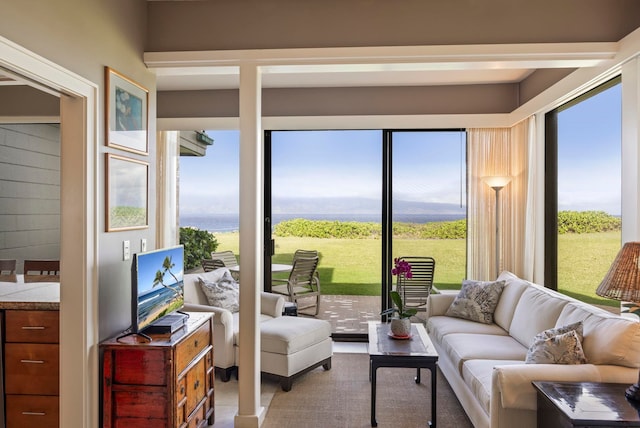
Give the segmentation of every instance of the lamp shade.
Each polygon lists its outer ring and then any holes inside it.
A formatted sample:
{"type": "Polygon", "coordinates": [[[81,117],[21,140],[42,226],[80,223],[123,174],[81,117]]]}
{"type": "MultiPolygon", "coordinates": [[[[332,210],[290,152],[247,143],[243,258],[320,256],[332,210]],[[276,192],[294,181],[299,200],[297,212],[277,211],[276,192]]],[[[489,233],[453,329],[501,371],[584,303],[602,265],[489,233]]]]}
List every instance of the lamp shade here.
{"type": "Polygon", "coordinates": [[[484,176],[486,177],[482,177],[482,179],[486,184],[495,189],[497,188],[500,189],[507,185],[511,180],[511,176],[484,176]]]}
{"type": "Polygon", "coordinates": [[[639,264],[640,252],[640,242],[627,242],[620,250],[608,272],[597,289],[596,294],[600,296],[617,300],[636,302],[640,302],[640,268],[639,264]]]}

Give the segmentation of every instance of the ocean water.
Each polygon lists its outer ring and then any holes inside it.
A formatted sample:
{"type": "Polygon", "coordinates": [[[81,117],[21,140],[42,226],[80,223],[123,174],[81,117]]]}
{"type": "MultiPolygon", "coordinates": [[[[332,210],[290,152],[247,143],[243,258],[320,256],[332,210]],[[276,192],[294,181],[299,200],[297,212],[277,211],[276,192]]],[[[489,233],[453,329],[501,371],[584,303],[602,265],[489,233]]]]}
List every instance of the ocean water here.
{"type": "MultiPolygon", "coordinates": [[[[204,216],[180,216],[180,226],[185,227],[189,226],[213,232],[231,232],[239,230],[239,218],[238,214],[211,214],[204,216]]],[[[273,226],[285,220],[301,218],[312,220],[371,222],[381,223],[381,215],[371,214],[275,214],[273,217],[273,226]]],[[[440,221],[448,221],[461,219],[465,216],[453,214],[396,214],[393,220],[397,222],[418,223],[426,223],[440,221]]]]}

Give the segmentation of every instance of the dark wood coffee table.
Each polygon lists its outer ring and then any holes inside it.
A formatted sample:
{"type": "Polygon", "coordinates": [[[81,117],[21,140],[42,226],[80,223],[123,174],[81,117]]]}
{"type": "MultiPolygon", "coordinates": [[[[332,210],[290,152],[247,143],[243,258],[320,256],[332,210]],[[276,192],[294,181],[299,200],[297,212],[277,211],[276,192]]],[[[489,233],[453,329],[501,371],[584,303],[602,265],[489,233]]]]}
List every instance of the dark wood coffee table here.
{"type": "Polygon", "coordinates": [[[389,324],[370,321],[368,334],[370,363],[371,397],[371,426],[376,428],[377,422],[375,417],[376,399],[376,372],[379,367],[400,367],[417,369],[416,383],[420,383],[420,368],[425,368],[431,370],[431,413],[432,421],[428,422],[428,426],[436,427],[436,378],[438,355],[422,324],[412,324],[411,328],[412,338],[405,340],[392,339],[389,335],[389,324]]]}
{"type": "Polygon", "coordinates": [[[587,427],[591,428],[614,427],[640,427],[640,416],[635,404],[628,401],[625,397],[625,391],[629,384],[582,382],[548,382],[534,381],[533,385],[537,392],[537,426],[547,428],[587,427]]]}

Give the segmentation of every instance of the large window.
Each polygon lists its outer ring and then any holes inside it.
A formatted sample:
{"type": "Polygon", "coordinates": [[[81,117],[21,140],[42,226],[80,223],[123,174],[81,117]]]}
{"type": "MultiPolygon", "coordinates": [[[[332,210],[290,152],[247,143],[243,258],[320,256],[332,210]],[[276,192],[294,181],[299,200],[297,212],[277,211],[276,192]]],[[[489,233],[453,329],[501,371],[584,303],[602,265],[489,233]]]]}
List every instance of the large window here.
{"type": "Polygon", "coordinates": [[[555,245],[547,255],[553,254],[545,272],[545,283],[554,284],[558,290],[584,301],[600,304],[611,304],[611,301],[598,298],[595,291],[621,246],[621,86],[619,79],[615,79],[548,114],[547,145],[547,244],[555,245]]]}

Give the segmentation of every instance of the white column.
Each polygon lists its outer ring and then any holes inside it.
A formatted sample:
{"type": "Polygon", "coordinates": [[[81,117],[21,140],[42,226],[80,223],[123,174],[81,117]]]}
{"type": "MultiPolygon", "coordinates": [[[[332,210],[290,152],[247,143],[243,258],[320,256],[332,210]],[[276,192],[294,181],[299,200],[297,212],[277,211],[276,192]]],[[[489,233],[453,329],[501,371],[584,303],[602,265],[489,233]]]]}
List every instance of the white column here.
{"type": "Polygon", "coordinates": [[[179,131],[162,131],[157,133],[157,149],[156,153],[157,171],[157,198],[156,245],[148,248],[160,248],[175,245],[179,243],[178,225],[179,221],[178,215],[179,209],[178,202],[178,187],[179,155],[180,151],[179,144],[179,131]]]}
{"type": "Polygon", "coordinates": [[[260,305],[259,294],[263,287],[262,251],[263,243],[263,148],[261,134],[261,77],[257,65],[241,65],[240,70],[240,89],[239,93],[240,119],[240,251],[241,261],[240,295],[239,344],[239,406],[234,425],[241,428],[258,428],[264,417],[264,408],[260,407],[260,336],[259,321],[260,305]]]}
{"type": "Polygon", "coordinates": [[[640,152],[639,148],[640,142],[640,59],[637,57],[622,66],[622,242],[635,241],[640,240],[640,152]]]}

